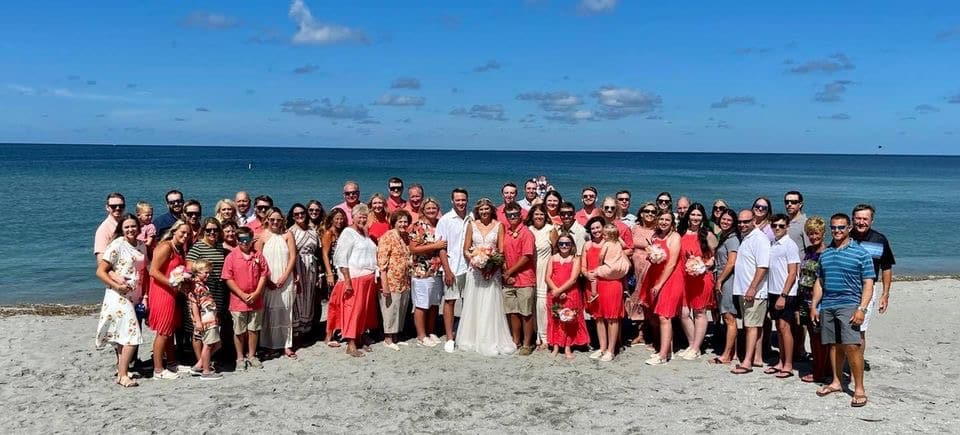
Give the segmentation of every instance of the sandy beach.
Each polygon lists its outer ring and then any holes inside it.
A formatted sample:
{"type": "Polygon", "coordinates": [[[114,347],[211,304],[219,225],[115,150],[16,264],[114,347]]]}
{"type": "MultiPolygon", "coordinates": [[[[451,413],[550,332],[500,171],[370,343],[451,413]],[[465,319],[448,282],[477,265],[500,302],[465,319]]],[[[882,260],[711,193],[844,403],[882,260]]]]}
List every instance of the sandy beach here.
{"type": "MultiPolygon", "coordinates": [[[[682,432],[954,432],[959,422],[960,370],[954,363],[960,356],[956,333],[960,328],[955,308],[960,304],[960,281],[953,279],[895,282],[890,309],[871,328],[867,358],[873,369],[865,375],[869,404],[860,410],[849,407],[850,395],[815,396],[816,385],[802,383],[795,377],[783,381],[758,372],[737,377],[728,373],[729,368],[706,364],[706,356],[692,363],[678,359],[658,368],[643,365],[648,353],[639,348],[629,348],[611,363],[599,363],[580,353],[572,363],[540,351],[529,357],[488,358],[466,353],[446,354],[439,348],[404,346],[399,353],[377,345],[366,358],[354,359],[319,344],[298,351],[299,360],[277,359],[266,362],[263,370],[225,373],[223,381],[205,382],[193,377],[169,381],[142,379],[140,388],[124,389],[113,383],[112,350],[95,351],[92,340],[97,318],[94,314],[36,315],[4,310],[0,330],[5,331],[0,362],[0,399],[7,411],[0,414],[0,430],[22,433],[77,432],[83,433],[214,432],[425,432],[494,433],[510,431],[528,433],[593,432],[597,433],[682,432]]],[[[152,336],[149,332],[141,354],[147,357],[152,336]]]]}

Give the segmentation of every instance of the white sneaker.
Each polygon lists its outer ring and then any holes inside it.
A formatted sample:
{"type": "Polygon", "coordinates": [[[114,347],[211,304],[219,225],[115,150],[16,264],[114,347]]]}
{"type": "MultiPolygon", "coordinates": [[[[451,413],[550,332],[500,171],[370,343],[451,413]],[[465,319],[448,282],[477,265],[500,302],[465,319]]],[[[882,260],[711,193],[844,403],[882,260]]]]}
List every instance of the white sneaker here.
{"type": "Polygon", "coordinates": [[[702,354],[698,351],[692,349],[682,355],[681,356],[682,359],[689,361],[693,361],[699,359],[700,355],[702,354]]]}
{"type": "Polygon", "coordinates": [[[426,337],[422,339],[417,339],[417,343],[419,346],[428,347],[434,347],[438,344],[429,338],[431,337],[426,337]]]}
{"type": "Polygon", "coordinates": [[[389,349],[395,350],[396,351],[400,351],[400,347],[395,343],[391,343],[384,343],[384,346],[389,349]]]}
{"type": "Polygon", "coordinates": [[[166,380],[179,379],[179,375],[165,368],[161,373],[154,372],[153,379],[162,379],[166,380]]]}
{"type": "Polygon", "coordinates": [[[608,362],[613,361],[614,357],[613,353],[608,352],[603,354],[599,360],[603,362],[608,362]]]}
{"type": "Polygon", "coordinates": [[[428,338],[436,344],[438,344],[442,343],[442,341],[439,337],[434,334],[429,334],[428,338]]]}
{"type": "Polygon", "coordinates": [[[447,340],[444,345],[444,351],[448,353],[454,353],[455,351],[455,341],[451,340],[447,340]]]}
{"type": "Polygon", "coordinates": [[[668,363],[668,361],[659,357],[659,355],[654,355],[649,358],[649,359],[645,361],[645,364],[650,365],[663,365],[668,363]]]}
{"type": "Polygon", "coordinates": [[[589,355],[589,358],[592,359],[597,359],[603,356],[604,352],[601,350],[597,350],[589,355]]]}

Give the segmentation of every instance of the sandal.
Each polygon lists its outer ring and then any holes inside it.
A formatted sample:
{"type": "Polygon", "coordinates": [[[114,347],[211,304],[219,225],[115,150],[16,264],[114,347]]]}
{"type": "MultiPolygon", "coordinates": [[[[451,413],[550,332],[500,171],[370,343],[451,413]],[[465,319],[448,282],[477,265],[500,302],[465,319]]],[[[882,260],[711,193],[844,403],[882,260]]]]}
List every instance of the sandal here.
{"type": "Polygon", "coordinates": [[[744,367],[738,364],[735,368],[730,371],[730,373],[738,375],[748,374],[753,372],[753,368],[744,367]]]}
{"type": "Polygon", "coordinates": [[[362,352],[358,350],[354,350],[353,352],[347,352],[347,355],[357,358],[365,357],[365,354],[362,352]]]}
{"type": "Polygon", "coordinates": [[[333,340],[331,340],[327,342],[326,345],[331,348],[337,348],[341,347],[341,343],[338,342],[333,340]]]}
{"type": "Polygon", "coordinates": [[[767,367],[767,368],[763,370],[763,373],[768,375],[773,374],[777,374],[781,371],[779,369],[772,367],[767,367]]]}
{"type": "Polygon", "coordinates": [[[834,393],[842,392],[844,390],[841,388],[834,388],[829,385],[825,385],[816,391],[816,395],[819,397],[824,397],[834,393]]]}
{"type": "Polygon", "coordinates": [[[136,381],[128,377],[124,377],[117,380],[116,383],[121,386],[125,388],[138,387],[139,385],[136,381]]]}
{"type": "Polygon", "coordinates": [[[863,407],[867,404],[868,398],[867,396],[863,395],[854,395],[853,399],[851,402],[851,407],[860,408],[858,407],[863,407]]]}
{"type": "Polygon", "coordinates": [[[783,371],[781,370],[775,377],[779,379],[786,379],[794,376],[794,373],[791,371],[783,371]]]}
{"type": "Polygon", "coordinates": [[[725,362],[718,357],[715,357],[707,362],[710,364],[719,365],[725,365],[729,364],[729,361],[725,362]]]}
{"type": "Polygon", "coordinates": [[[284,356],[289,359],[296,360],[298,359],[298,355],[295,352],[291,351],[289,352],[284,352],[284,356]]]}

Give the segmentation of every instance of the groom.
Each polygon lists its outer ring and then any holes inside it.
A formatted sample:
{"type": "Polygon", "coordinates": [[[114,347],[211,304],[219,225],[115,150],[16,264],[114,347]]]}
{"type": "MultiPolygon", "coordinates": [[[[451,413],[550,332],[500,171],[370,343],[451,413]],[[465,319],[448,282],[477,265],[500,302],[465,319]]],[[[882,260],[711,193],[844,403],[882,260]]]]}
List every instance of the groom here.
{"type": "Polygon", "coordinates": [[[505,205],[504,214],[508,223],[504,236],[503,247],[505,259],[503,277],[503,302],[514,343],[520,348],[519,356],[531,355],[533,348],[533,336],[535,321],[533,315],[535,307],[536,265],[534,234],[521,221],[521,206],[514,201],[505,205]]]}

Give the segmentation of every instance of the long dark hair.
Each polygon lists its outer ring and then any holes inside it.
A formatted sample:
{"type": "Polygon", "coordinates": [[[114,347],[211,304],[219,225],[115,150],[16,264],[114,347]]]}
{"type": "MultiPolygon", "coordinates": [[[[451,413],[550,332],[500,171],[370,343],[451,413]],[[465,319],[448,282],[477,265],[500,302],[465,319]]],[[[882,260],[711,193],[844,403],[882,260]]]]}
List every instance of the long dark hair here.
{"type": "Polygon", "coordinates": [[[130,213],[126,213],[121,216],[118,223],[111,240],[115,239],[119,237],[123,237],[123,223],[127,220],[133,220],[137,222],[138,233],[141,227],[141,224],[138,217],[130,213]]]}
{"type": "Polygon", "coordinates": [[[704,257],[712,255],[712,250],[710,249],[707,237],[709,232],[708,225],[709,221],[704,206],[700,203],[696,202],[691,204],[686,213],[681,217],[678,230],[681,236],[685,235],[690,226],[689,219],[690,213],[695,210],[697,210],[701,212],[702,219],[697,232],[697,237],[701,248],[701,252],[704,257]]]}
{"type": "Polygon", "coordinates": [[[741,236],[738,230],[737,224],[738,218],[737,214],[732,208],[728,208],[724,211],[723,211],[717,223],[719,228],[719,222],[723,216],[728,216],[733,220],[733,224],[729,230],[723,230],[721,227],[721,233],[719,237],[719,245],[723,245],[723,244],[731,235],[735,237],[739,240],[741,240],[741,236]]]}
{"type": "Polygon", "coordinates": [[[296,224],[293,217],[293,213],[296,208],[302,208],[304,213],[305,220],[309,225],[309,217],[307,207],[302,204],[298,202],[293,204],[290,208],[286,216],[286,228],[288,229],[292,227],[296,224]]]}
{"type": "Polygon", "coordinates": [[[308,222],[316,228],[322,228],[325,220],[326,212],[321,202],[315,199],[311,199],[307,204],[307,218],[308,222]],[[311,219],[309,212],[309,207],[314,205],[315,205],[321,210],[317,219],[311,219]]]}

